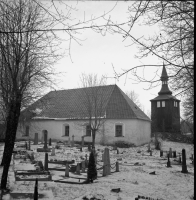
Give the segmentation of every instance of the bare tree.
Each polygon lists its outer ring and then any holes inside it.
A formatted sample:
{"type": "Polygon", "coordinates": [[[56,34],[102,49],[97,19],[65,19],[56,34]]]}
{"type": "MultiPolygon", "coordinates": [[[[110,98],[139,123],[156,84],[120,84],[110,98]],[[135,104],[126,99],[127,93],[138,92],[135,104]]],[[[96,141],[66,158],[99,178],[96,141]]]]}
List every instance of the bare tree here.
{"type": "Polygon", "coordinates": [[[139,100],[139,94],[137,93],[133,90],[129,91],[127,91],[126,94],[140,109],[143,109],[142,106],[141,102],[139,100]]]}
{"type": "Polygon", "coordinates": [[[11,159],[21,109],[25,103],[29,102],[37,95],[37,91],[41,90],[46,84],[51,84],[52,66],[59,57],[56,50],[58,43],[55,33],[38,31],[37,33],[35,30],[53,26],[54,22],[50,17],[47,18],[46,14],[40,10],[39,6],[31,1],[18,0],[20,1],[1,1],[0,4],[0,31],[1,29],[0,38],[0,96],[3,103],[6,119],[5,144],[2,165],[4,165],[1,182],[1,189],[6,189],[7,177],[11,159]]]}
{"type": "MultiPolygon", "coordinates": [[[[129,19],[129,23],[125,25],[120,26],[111,21],[110,22],[110,27],[113,33],[117,33],[122,35],[124,41],[129,42],[131,39],[130,46],[134,44],[138,45],[139,51],[136,57],[140,59],[153,55],[157,57],[160,61],[164,63],[168,70],[170,75],[171,87],[175,94],[184,97],[188,96],[193,96],[194,80],[194,1],[134,1],[130,7],[128,7],[129,19]],[[133,35],[132,31],[137,24],[145,26],[151,26],[156,25],[160,29],[155,35],[147,36],[143,35],[142,37],[138,38],[133,35]]],[[[149,83],[149,88],[156,86],[158,81],[160,81],[157,75],[151,79],[147,79],[144,74],[142,75],[138,73],[139,69],[149,68],[155,67],[159,70],[159,64],[154,64],[152,59],[152,62],[144,65],[134,66],[131,68],[123,71],[123,72],[115,75],[119,78],[125,74],[129,73],[139,82],[145,82],[149,83]]]]}
{"type": "Polygon", "coordinates": [[[86,119],[90,128],[92,135],[92,145],[94,148],[95,142],[96,134],[101,131],[105,122],[105,117],[106,102],[104,96],[104,92],[102,86],[106,85],[106,80],[104,76],[103,75],[100,79],[97,74],[82,74],[80,78],[81,80],[81,84],[83,88],[84,96],[84,105],[85,109],[84,111],[85,115],[85,119],[86,119]]]}

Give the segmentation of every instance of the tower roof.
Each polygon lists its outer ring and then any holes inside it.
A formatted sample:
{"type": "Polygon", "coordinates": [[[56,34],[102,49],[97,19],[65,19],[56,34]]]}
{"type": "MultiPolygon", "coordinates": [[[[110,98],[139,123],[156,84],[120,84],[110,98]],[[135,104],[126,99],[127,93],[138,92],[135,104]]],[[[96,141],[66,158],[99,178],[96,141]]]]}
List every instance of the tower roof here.
{"type": "Polygon", "coordinates": [[[162,73],[161,78],[162,82],[164,80],[168,80],[168,77],[166,69],[164,63],[163,64],[162,73]]]}

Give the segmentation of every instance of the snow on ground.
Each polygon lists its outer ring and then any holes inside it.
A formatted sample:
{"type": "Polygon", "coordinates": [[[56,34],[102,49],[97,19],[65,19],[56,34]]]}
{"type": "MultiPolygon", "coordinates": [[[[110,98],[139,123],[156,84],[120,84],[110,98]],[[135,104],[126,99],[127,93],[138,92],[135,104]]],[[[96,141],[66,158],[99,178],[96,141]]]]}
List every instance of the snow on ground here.
{"type": "MultiPolygon", "coordinates": [[[[189,144],[165,141],[163,141],[163,150],[169,150],[169,148],[177,151],[177,155],[182,152],[183,147],[186,151],[187,164],[188,174],[181,173],[182,167],[181,165],[174,161],[174,157],[170,159],[172,167],[167,169],[167,159],[165,155],[161,159],[160,155],[160,151],[154,149],[154,145],[151,143],[151,148],[153,149],[152,156],[147,152],[148,145],[144,145],[139,147],[125,148],[119,148],[120,153],[119,155],[112,147],[108,147],[110,150],[111,164],[115,163],[118,160],[120,164],[120,172],[111,173],[111,175],[104,177],[101,175],[102,170],[98,170],[98,179],[92,184],[78,184],[58,183],[51,181],[38,181],[38,194],[45,194],[45,198],[40,199],[69,200],[81,200],[85,199],[114,200],[134,200],[139,195],[156,199],[171,200],[189,200],[194,193],[194,165],[191,164],[190,158],[193,152],[193,146],[189,144]],[[116,188],[121,188],[119,193],[112,192],[111,190],[116,188]],[[155,175],[148,174],[155,171],[155,175]]],[[[19,160],[15,160],[14,165],[12,160],[9,172],[9,182],[8,184],[11,190],[11,193],[33,193],[35,182],[33,181],[15,181],[13,170],[22,170],[35,169],[35,166],[28,161],[19,160]]],[[[75,147],[73,148],[61,146],[61,149],[56,150],[56,155],[52,156],[48,152],[49,159],[68,160],[74,159],[78,162],[85,158],[85,154],[89,154],[87,148],[83,148],[83,152],[81,152],[75,147]]],[[[44,153],[40,152],[36,152],[36,150],[39,145],[32,145],[31,148],[34,152],[35,160],[42,160],[44,164],[44,153]]],[[[96,149],[98,153],[98,163],[97,168],[102,167],[101,156],[106,146],[97,145],[96,149]]],[[[51,172],[53,180],[65,180],[63,177],[66,172],[60,171],[52,171],[51,172]]],[[[9,194],[3,196],[3,200],[15,199],[16,198],[11,198],[9,194]]],[[[0,144],[0,156],[2,156],[3,150],[3,144],[0,144]]],[[[62,167],[59,165],[49,164],[49,167],[62,167]]],[[[2,173],[2,167],[0,167],[0,176],[2,173]]],[[[115,172],[115,167],[110,171],[115,172]]],[[[31,198],[21,198],[19,199],[33,199],[31,198]]],[[[82,177],[86,177],[83,173],[82,177]]]]}

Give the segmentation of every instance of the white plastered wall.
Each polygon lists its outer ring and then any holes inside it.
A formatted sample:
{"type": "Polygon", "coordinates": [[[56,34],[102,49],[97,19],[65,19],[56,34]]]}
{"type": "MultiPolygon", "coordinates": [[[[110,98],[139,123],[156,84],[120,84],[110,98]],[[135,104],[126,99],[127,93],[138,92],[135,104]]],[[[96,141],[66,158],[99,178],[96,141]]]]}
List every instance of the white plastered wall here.
{"type": "MultiPolygon", "coordinates": [[[[104,125],[101,129],[101,131],[96,134],[96,143],[112,144],[117,141],[123,141],[131,143],[138,145],[144,144],[149,142],[151,138],[151,125],[149,121],[134,119],[129,120],[127,119],[123,120],[119,119],[120,120],[116,119],[112,120],[107,120],[104,125]],[[123,137],[115,137],[115,125],[123,125],[123,137]]],[[[30,134],[28,138],[34,139],[34,133],[38,133],[39,140],[41,141],[43,129],[48,131],[48,138],[63,141],[68,141],[68,137],[62,136],[64,135],[65,125],[69,125],[69,131],[70,129],[69,136],[71,141],[74,134],[74,141],[81,141],[81,136],[85,135],[85,126],[87,123],[87,121],[67,120],[34,120],[29,124],[28,124],[30,128],[29,132],[30,134]]],[[[17,134],[17,138],[26,138],[21,135],[24,131],[25,127],[18,126],[17,134]]],[[[84,140],[87,141],[92,141],[92,137],[86,136],[84,140]]]]}

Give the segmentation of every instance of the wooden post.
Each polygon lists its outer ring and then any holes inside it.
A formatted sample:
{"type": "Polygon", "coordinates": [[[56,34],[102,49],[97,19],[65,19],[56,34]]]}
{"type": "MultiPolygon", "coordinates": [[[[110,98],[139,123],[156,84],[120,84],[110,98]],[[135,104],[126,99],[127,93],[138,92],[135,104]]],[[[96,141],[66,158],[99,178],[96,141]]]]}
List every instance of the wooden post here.
{"type": "Polygon", "coordinates": [[[188,173],[186,162],[186,153],[185,149],[182,149],[182,171],[180,172],[184,173],[188,173]]]}
{"type": "Polygon", "coordinates": [[[152,151],[150,149],[150,156],[152,156],[152,151]]]}
{"type": "Polygon", "coordinates": [[[69,165],[70,164],[66,163],[65,173],[65,177],[69,177],[69,165]]]}
{"type": "Polygon", "coordinates": [[[164,156],[163,155],[163,150],[160,150],[160,157],[164,156]]]}
{"type": "Polygon", "coordinates": [[[38,181],[37,177],[35,181],[34,194],[34,200],[38,200],[38,181]]]}
{"type": "Polygon", "coordinates": [[[45,157],[44,170],[47,171],[48,171],[48,153],[45,153],[45,157]]]}
{"type": "Polygon", "coordinates": [[[38,143],[38,133],[35,133],[34,138],[34,145],[37,145],[38,143]]]}

